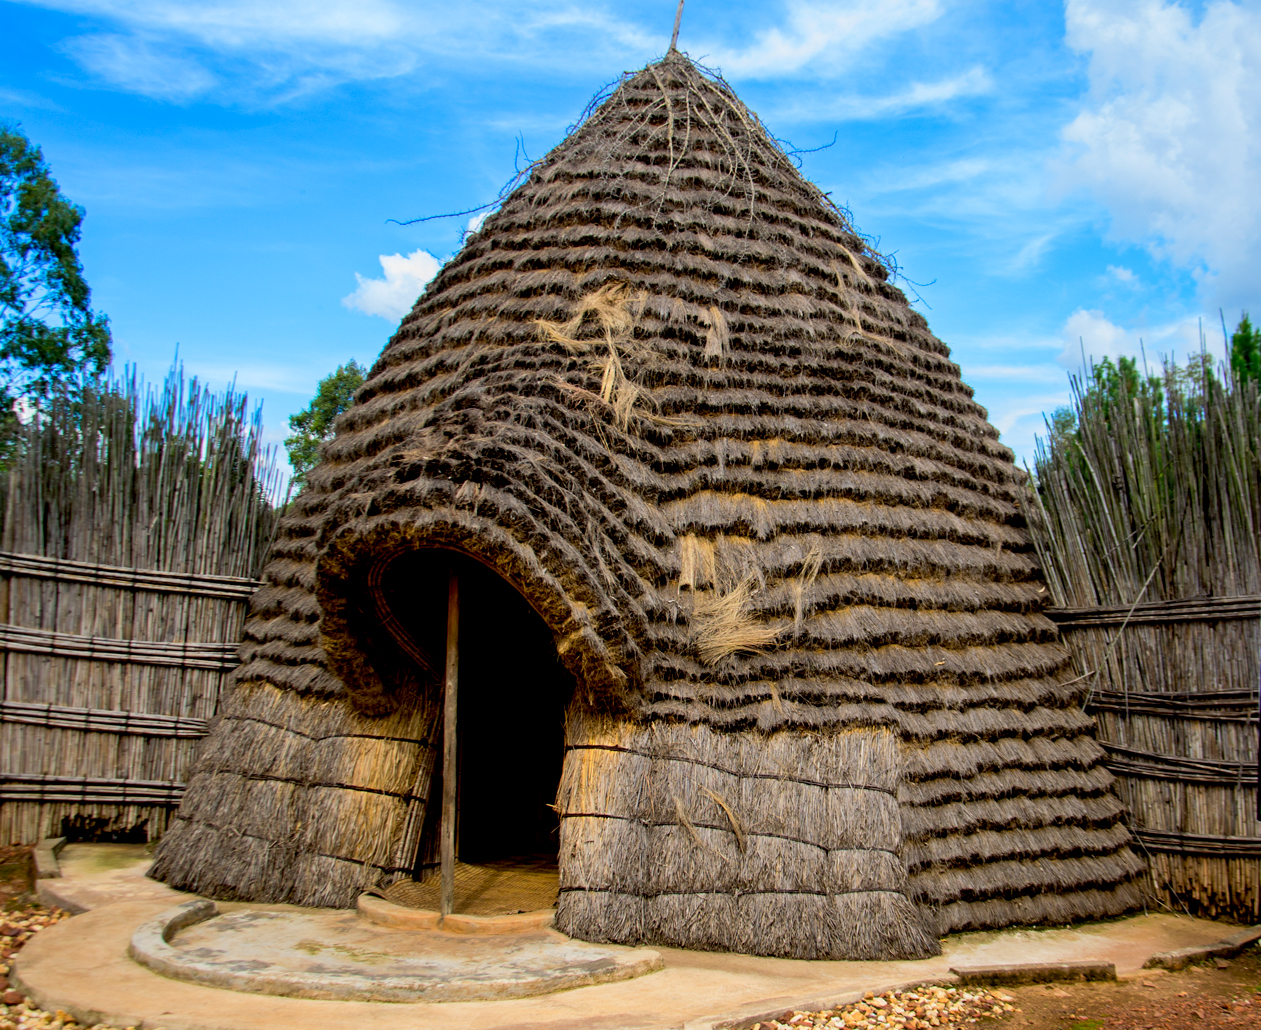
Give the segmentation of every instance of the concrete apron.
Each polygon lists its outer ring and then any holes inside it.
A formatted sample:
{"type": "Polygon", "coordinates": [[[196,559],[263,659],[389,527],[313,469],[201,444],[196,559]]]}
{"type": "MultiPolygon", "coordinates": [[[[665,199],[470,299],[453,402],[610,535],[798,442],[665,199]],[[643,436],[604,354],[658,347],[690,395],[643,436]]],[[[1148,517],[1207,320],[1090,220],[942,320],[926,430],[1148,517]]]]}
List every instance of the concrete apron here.
{"type": "MultiPolygon", "coordinates": [[[[1217,942],[1230,931],[1220,923],[1167,914],[1142,916],[1066,929],[1001,931],[960,935],[944,940],[942,956],[910,962],[813,962],[656,948],[665,968],[629,980],[578,987],[547,995],[501,1000],[390,1002],[320,1000],[247,993],[168,979],[130,960],[127,952],[136,930],[191,898],[142,878],[143,864],[133,863],[124,876],[116,865],[107,872],[39,883],[47,902],[93,900],[90,910],[41,932],[18,954],[14,984],[45,1010],[65,1009],[81,1022],[177,1030],[304,1030],[310,1027],[385,1030],[483,1030],[529,1025],[540,1030],[592,1030],[678,1028],[701,1030],[799,1008],[821,1008],[857,999],[866,990],[880,991],[925,980],[952,981],[950,967],[1093,961],[1113,962],[1120,977],[1137,975],[1151,954],[1217,942]]],[[[296,916],[350,918],[350,914],[276,906],[220,904],[223,913],[292,913],[296,916]]],[[[648,949],[609,949],[636,955],[648,949]]]]}
{"type": "Polygon", "coordinates": [[[599,946],[571,939],[549,928],[511,929],[498,933],[451,932],[444,929],[400,929],[363,919],[364,913],[335,910],[271,911],[255,906],[222,913],[214,901],[194,900],[167,910],[134,932],[128,954],[137,962],[159,974],[179,980],[246,992],[314,999],[389,1002],[446,1002],[521,998],[632,978],[662,969],[661,955],[651,949],[599,946]]]}

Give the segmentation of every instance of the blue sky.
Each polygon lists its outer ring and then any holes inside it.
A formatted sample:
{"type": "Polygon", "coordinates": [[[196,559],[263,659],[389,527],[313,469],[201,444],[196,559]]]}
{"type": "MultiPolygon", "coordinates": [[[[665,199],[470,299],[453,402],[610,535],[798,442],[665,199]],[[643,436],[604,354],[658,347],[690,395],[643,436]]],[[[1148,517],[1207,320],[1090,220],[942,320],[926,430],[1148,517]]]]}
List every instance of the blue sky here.
{"type": "MultiPolygon", "coordinates": [[[[263,403],[269,438],[278,442],[323,375],[352,357],[370,364],[431,272],[458,247],[467,217],[401,227],[388,221],[472,208],[494,199],[524,152],[535,159],[551,149],[601,85],[662,55],[669,40],[675,0],[472,0],[445,4],[380,0],[56,0],[0,3],[0,117],[18,122],[43,149],[65,193],[88,210],[81,250],[97,307],[113,319],[116,360],[159,379],[178,351],[188,370],[219,386],[232,378],[263,403]]],[[[1067,374],[1087,355],[1184,353],[1198,345],[1200,323],[1214,352],[1221,353],[1220,308],[1232,328],[1244,307],[1260,314],[1261,202],[1261,1],[1069,0],[1065,3],[969,0],[786,0],[740,3],[687,0],[679,47],[722,73],[775,134],[800,148],[836,145],[802,156],[803,172],[852,211],[855,224],[895,255],[925,314],[1019,459],[1029,458],[1043,415],[1068,399],[1067,374]]]]}

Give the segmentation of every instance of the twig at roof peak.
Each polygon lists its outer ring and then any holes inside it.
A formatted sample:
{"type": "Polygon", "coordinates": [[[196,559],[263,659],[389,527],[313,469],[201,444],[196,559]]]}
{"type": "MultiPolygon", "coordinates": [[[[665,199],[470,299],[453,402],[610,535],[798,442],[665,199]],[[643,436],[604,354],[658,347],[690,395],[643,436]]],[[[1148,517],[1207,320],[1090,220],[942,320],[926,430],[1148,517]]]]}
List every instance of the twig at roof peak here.
{"type": "Polygon", "coordinates": [[[675,18],[672,37],[669,50],[673,51],[677,49],[677,43],[680,27],[684,4],[684,0],[679,0],[675,18]]]}

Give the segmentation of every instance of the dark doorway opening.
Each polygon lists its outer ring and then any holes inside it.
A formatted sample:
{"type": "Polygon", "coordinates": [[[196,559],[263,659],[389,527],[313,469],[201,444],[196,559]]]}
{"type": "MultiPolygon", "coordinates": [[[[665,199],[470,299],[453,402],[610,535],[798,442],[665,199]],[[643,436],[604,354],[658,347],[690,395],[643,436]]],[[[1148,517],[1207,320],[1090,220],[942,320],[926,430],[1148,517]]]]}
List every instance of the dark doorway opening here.
{"type": "MultiPolygon", "coordinates": [[[[445,656],[447,583],[453,568],[459,579],[459,680],[457,696],[458,776],[455,856],[460,863],[498,866],[518,862],[525,867],[556,862],[559,822],[554,806],[563,760],[565,711],[577,684],[560,662],[551,633],[542,619],[514,587],[483,564],[455,552],[433,549],[407,553],[393,559],[381,578],[382,594],[398,627],[406,631],[436,673],[438,681],[427,688],[440,692],[445,656]]],[[[415,874],[418,880],[437,867],[442,787],[439,754],[415,874]]]]}

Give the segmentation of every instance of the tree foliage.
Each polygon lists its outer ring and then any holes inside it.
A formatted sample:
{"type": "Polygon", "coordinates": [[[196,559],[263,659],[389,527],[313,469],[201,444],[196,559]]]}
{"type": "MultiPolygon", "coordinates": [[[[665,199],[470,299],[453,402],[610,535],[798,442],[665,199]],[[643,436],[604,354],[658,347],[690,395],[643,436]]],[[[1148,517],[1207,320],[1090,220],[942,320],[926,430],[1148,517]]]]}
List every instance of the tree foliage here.
{"type": "Polygon", "coordinates": [[[1132,404],[1136,399],[1158,419],[1163,418],[1164,392],[1161,376],[1140,373],[1136,358],[1120,357],[1116,363],[1106,356],[1099,364],[1091,366],[1084,390],[1075,404],[1056,409],[1047,421],[1048,431],[1052,440],[1062,445],[1075,437],[1078,431],[1079,412],[1085,410],[1098,413],[1106,422],[1111,412],[1120,404],[1132,404]]]}
{"type": "MultiPolygon", "coordinates": [[[[1116,363],[1106,356],[1100,363],[1091,365],[1084,383],[1074,386],[1079,395],[1073,405],[1056,408],[1046,420],[1049,442],[1063,445],[1078,437],[1080,414],[1087,412],[1097,415],[1105,425],[1118,405],[1139,403],[1158,425],[1166,421],[1166,389],[1176,387],[1181,391],[1181,414],[1194,420],[1202,414],[1199,406],[1214,378],[1213,362],[1206,353],[1192,357],[1185,367],[1167,363],[1162,375],[1141,373],[1136,358],[1120,357],[1116,363]]],[[[1226,389],[1252,382],[1261,383],[1261,327],[1252,326],[1247,311],[1243,313],[1229,346],[1229,381],[1223,384],[1226,389]]]]}
{"type": "Polygon", "coordinates": [[[1247,312],[1243,312],[1241,320],[1231,339],[1230,362],[1233,375],[1238,382],[1254,381],[1261,382],[1261,327],[1253,327],[1247,312]]]}
{"type": "Polygon", "coordinates": [[[0,123],[0,403],[8,414],[16,397],[41,397],[54,385],[82,372],[101,374],[111,360],[111,336],[107,317],[93,311],[77,250],[84,211],[63,197],[39,149],[18,128],[0,123]]]}
{"type": "Polygon", "coordinates": [[[367,370],[352,359],[348,364],[338,367],[336,371],[319,382],[316,394],[308,407],[289,417],[289,425],[293,433],[285,441],[296,485],[303,485],[307,474],[318,462],[320,445],[332,437],[336,418],[351,406],[355,390],[364,382],[367,370]]]}

